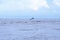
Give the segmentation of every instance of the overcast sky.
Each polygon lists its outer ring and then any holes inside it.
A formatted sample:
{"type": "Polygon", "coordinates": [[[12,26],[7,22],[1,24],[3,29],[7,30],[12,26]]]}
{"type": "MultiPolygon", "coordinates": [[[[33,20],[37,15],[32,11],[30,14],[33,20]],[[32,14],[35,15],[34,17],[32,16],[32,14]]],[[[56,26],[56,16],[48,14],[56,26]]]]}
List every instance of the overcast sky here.
{"type": "Polygon", "coordinates": [[[0,18],[29,18],[33,17],[38,18],[60,18],[60,0],[0,0],[0,18]]]}

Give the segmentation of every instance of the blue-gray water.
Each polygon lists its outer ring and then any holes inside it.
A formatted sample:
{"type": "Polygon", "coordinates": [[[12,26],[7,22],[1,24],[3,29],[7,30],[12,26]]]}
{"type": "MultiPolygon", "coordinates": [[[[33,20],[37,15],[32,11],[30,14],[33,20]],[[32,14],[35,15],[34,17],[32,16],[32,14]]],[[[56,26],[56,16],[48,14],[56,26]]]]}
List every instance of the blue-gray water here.
{"type": "Polygon", "coordinates": [[[0,40],[60,40],[60,19],[32,19],[34,20],[26,19],[0,19],[0,40]]]}

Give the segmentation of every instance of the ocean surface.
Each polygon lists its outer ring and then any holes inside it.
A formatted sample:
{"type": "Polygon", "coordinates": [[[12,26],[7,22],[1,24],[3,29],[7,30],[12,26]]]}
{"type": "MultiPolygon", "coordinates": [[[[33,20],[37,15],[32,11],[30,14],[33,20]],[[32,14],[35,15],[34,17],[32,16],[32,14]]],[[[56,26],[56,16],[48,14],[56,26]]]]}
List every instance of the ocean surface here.
{"type": "Polygon", "coordinates": [[[60,40],[60,19],[0,19],[0,40],[60,40]]]}

